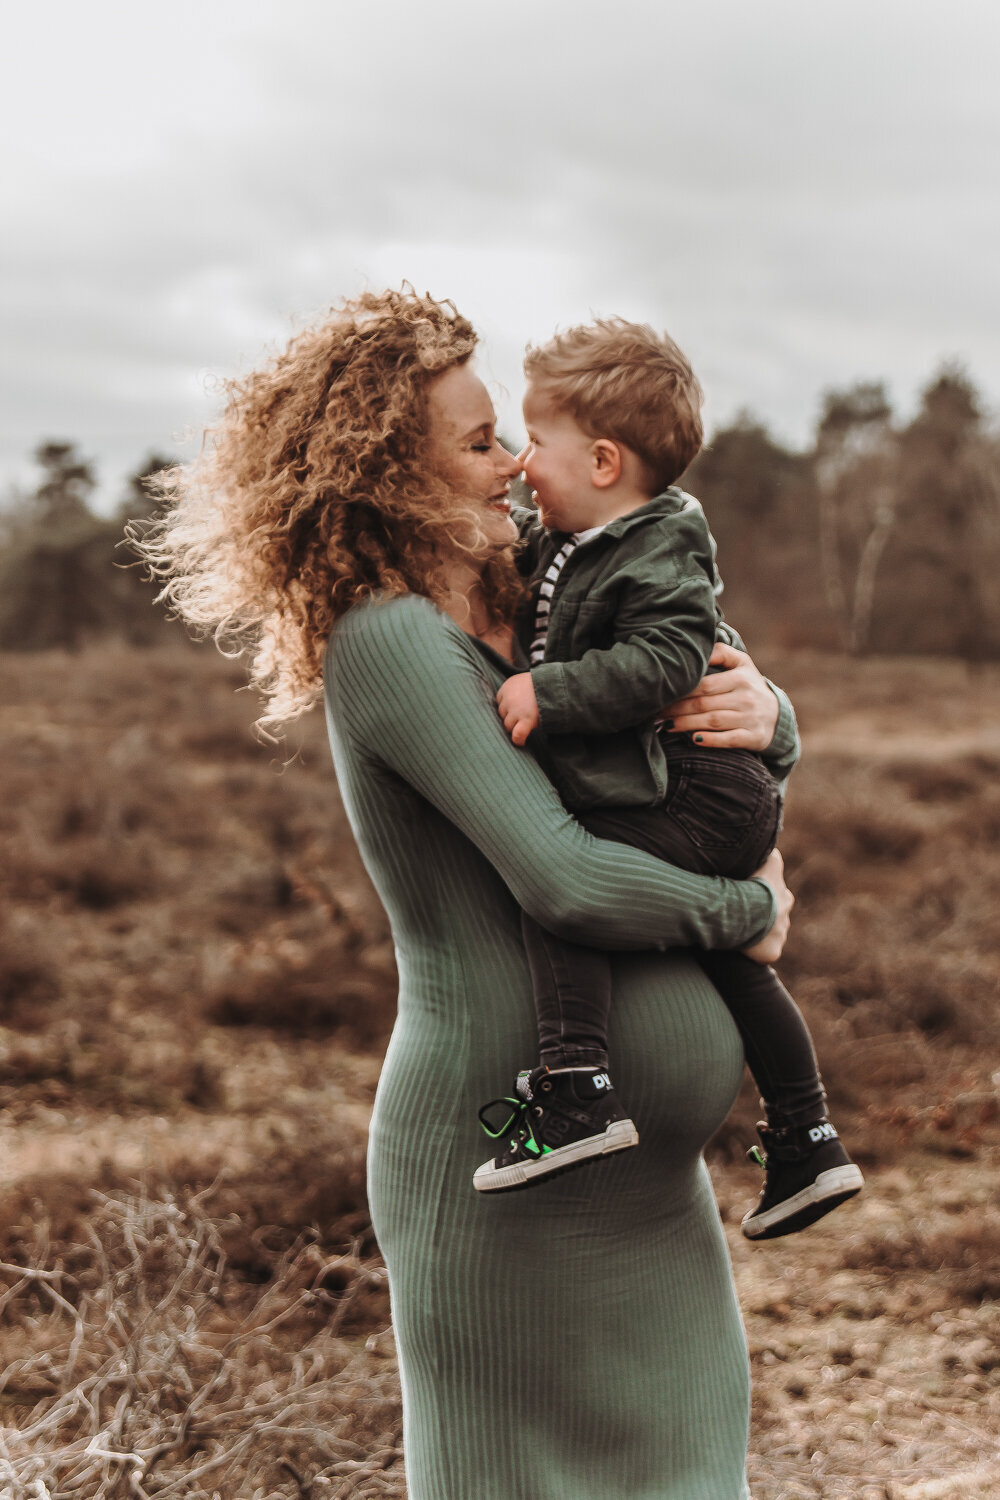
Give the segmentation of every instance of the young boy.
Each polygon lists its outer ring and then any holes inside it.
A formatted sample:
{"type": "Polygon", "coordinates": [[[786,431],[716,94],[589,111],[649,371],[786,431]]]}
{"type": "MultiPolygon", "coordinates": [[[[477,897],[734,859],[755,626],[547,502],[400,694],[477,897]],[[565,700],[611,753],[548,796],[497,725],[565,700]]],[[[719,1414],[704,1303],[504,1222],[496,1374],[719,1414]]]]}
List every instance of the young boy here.
{"type": "MultiPolygon", "coordinates": [[[[567,331],[527,354],[525,477],[534,490],[539,512],[518,513],[533,597],[519,630],[532,669],[510,676],[496,695],[499,712],[516,745],[540,730],[541,750],[566,805],[593,834],[633,845],[689,870],[747,879],[773,850],[780,829],[781,791],[759,756],[749,751],[706,748],[656,722],[665,706],[689,693],[705,674],[717,637],[741,644],[721,621],[713,543],[699,504],[674,485],[702,446],[701,389],[674,341],[648,327],[611,319],[567,331]]],[[[488,1134],[505,1145],[473,1178],[478,1191],[507,1191],[636,1143],[639,1137],[616,1096],[608,1071],[607,1026],[611,993],[608,955],[560,940],[522,915],[539,1025],[540,1066],[519,1074],[515,1096],[484,1107],[480,1117],[488,1134]]],[[[698,959],[733,1014],[768,1118],[758,1127],[766,1176],[759,1202],[742,1221],[747,1238],[771,1238],[802,1229],[860,1190],[863,1180],[829,1120],[810,1035],[794,1002],[770,968],[741,953],[699,952],[698,959]]]]}

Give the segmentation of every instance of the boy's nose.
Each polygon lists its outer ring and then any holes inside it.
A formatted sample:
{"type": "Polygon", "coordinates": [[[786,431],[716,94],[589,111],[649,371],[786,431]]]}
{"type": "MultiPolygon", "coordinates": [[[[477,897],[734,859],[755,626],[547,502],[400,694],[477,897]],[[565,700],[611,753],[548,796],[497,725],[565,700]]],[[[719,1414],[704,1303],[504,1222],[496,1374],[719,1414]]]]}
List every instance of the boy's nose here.
{"type": "Polygon", "coordinates": [[[523,470],[531,449],[531,444],[529,443],[517,454],[515,459],[519,470],[523,470]]]}

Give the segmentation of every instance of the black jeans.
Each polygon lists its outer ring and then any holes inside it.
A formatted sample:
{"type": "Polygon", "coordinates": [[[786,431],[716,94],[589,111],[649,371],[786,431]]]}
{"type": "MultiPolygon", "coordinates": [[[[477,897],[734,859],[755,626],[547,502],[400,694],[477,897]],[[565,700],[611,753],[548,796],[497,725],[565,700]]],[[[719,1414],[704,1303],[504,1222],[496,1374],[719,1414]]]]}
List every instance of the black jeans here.
{"type": "MultiPolygon", "coordinates": [[[[781,800],[776,783],[753,752],[697,746],[681,735],[664,735],[669,777],[665,803],[654,808],[605,808],[580,814],[579,821],[595,836],[632,846],[692,872],[746,878],[759,868],[776,843],[781,823],[781,800]]],[[[771,969],[737,952],[696,950],[696,958],[726,1003],[740,1032],[747,1062],[773,1126],[812,1123],[825,1114],[825,1098],[810,1034],[797,1005],[771,969]]],[[[534,990],[542,1062],[551,1067],[583,1065],[608,1066],[607,1029],[611,1000],[611,966],[607,953],[558,939],[522,912],[522,925],[534,990]]]]}

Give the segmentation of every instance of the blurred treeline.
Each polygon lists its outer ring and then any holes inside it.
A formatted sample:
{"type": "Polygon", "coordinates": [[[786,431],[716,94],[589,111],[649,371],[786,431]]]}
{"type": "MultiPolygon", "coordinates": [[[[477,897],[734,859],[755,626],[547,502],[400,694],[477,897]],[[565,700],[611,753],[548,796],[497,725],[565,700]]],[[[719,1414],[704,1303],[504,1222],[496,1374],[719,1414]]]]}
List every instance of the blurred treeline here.
{"type": "Polygon", "coordinates": [[[154,602],[154,592],[144,580],[122,532],[128,519],[148,517],[156,505],[146,486],[150,478],[172,461],[153,453],[128,481],[127,492],[112,516],[96,515],[89,502],[98,482],[94,468],[69,441],[44,441],[32,454],[41,476],[33,491],[9,493],[0,514],[0,649],[36,650],[60,647],[75,649],[94,639],[111,638],[142,646],[152,645],[177,632],[154,602]]]}
{"type": "MultiPolygon", "coordinates": [[[[784,446],[750,413],[717,432],[682,482],[703,501],[719,547],[727,614],[751,644],[875,653],[942,653],[970,659],[1000,658],[1000,432],[988,421],[984,400],[962,367],[944,364],[923,389],[915,416],[905,422],[895,414],[882,383],[863,383],[825,393],[811,444],[800,452],[784,446]]],[[[170,461],[153,454],[137,471],[115,516],[98,517],[89,503],[97,478],[71,442],[47,441],[35,450],[41,478],[34,491],[8,497],[0,532],[0,647],[11,649],[73,648],[100,636],[151,645],[171,629],[122,538],[125,520],[147,516],[153,508],[147,481],[170,461]]]]}
{"type": "Polygon", "coordinates": [[[749,414],[718,433],[681,482],[704,502],[718,544],[726,613],[751,643],[840,649],[858,655],[878,653],[947,653],[971,660],[1000,657],[1000,433],[988,423],[983,400],[964,370],[945,364],[926,385],[911,421],[897,419],[882,383],[861,383],[825,394],[811,447],[799,453],[783,447],[749,414]]]}

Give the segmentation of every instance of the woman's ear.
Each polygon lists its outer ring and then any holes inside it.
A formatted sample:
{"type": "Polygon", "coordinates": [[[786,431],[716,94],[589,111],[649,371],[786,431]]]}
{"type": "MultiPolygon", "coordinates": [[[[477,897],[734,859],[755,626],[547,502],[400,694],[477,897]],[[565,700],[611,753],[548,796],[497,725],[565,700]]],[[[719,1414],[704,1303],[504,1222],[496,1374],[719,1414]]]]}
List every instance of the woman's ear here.
{"type": "Polygon", "coordinates": [[[595,441],[591,448],[591,481],[594,486],[601,489],[608,488],[617,483],[622,476],[624,464],[623,456],[620,445],[613,440],[601,438],[595,441]]]}

